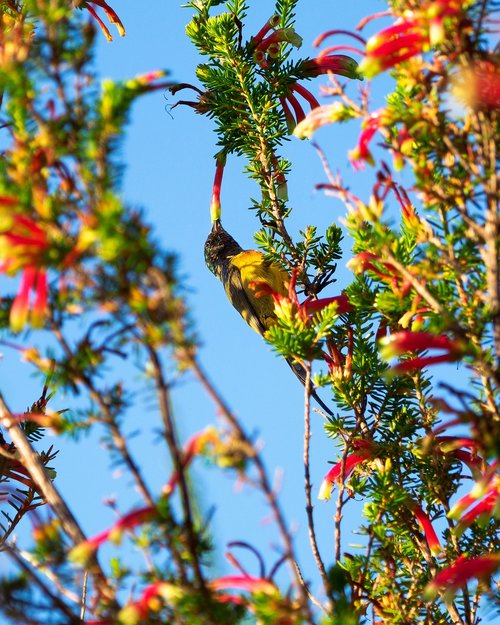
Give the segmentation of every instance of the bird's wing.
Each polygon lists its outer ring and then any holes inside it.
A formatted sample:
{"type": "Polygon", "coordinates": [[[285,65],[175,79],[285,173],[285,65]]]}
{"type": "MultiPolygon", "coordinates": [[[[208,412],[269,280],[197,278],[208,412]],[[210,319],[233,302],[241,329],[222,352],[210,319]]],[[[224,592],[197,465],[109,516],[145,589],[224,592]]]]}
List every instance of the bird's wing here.
{"type": "Polygon", "coordinates": [[[254,297],[250,298],[249,293],[245,287],[242,280],[240,269],[235,265],[228,263],[223,270],[222,280],[227,296],[231,303],[252,328],[261,335],[265,334],[266,328],[261,320],[254,304],[254,297]]]}
{"type": "Polygon", "coordinates": [[[254,250],[248,250],[240,253],[231,258],[230,265],[231,280],[226,282],[226,292],[232,303],[249,324],[262,335],[276,320],[273,297],[268,294],[257,296],[255,288],[252,283],[263,282],[276,292],[287,295],[287,284],[290,276],[278,265],[268,263],[261,252],[254,250]]]}

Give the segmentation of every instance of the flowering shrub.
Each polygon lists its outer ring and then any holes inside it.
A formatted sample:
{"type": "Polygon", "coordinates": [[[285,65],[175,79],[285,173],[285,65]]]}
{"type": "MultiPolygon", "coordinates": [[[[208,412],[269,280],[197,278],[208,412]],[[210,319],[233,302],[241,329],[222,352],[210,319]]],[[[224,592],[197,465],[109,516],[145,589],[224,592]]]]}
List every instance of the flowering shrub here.
{"type": "Polygon", "coordinates": [[[101,13],[124,35],[126,31],[115,10],[103,1],[0,2],[0,85],[4,144],[0,166],[0,249],[2,346],[28,361],[44,379],[41,395],[24,413],[9,407],[0,393],[1,556],[10,559],[9,573],[0,578],[0,610],[13,622],[85,623],[94,625],[177,624],[432,624],[475,625],[497,599],[493,580],[500,566],[498,543],[500,410],[498,406],[500,335],[498,176],[499,84],[498,51],[491,47],[494,2],[390,0],[387,11],[364,19],[357,32],[328,30],[315,43],[336,42],[309,58],[297,58],[302,39],[293,15],[297,0],[279,0],[261,28],[247,33],[248,4],[239,0],[190,0],[187,36],[204,58],[195,72],[199,85],[169,83],[160,69],[121,81],[96,83],[91,63],[98,27],[112,39],[101,13]],[[142,214],[123,203],[116,183],[121,167],[116,151],[134,101],[165,88],[194,90],[196,100],[178,102],[213,120],[218,148],[212,197],[200,219],[222,220],[223,172],[232,155],[246,159],[246,170],[261,193],[253,202],[259,263],[275,265],[279,289],[264,280],[252,280],[246,292],[234,271],[235,253],[221,264],[229,296],[259,300],[271,320],[262,335],[299,375],[304,385],[304,504],[317,584],[302,570],[295,541],[257,444],[227,406],[202,367],[173,255],[162,252],[142,214]],[[47,430],[61,438],[99,429],[112,456],[129,474],[141,503],[127,509],[111,502],[116,519],[89,538],[58,488],[57,458],[52,446],[45,448],[47,430]],[[296,236],[291,235],[286,141],[322,137],[324,126],[349,122],[359,137],[348,157],[358,176],[373,176],[370,197],[353,193],[328,166],[330,146],[318,147],[328,180],[317,187],[345,204],[343,228],[307,226],[296,236]],[[190,467],[204,461],[263,494],[281,540],[277,560],[243,541],[230,543],[226,556],[236,573],[217,575],[209,563],[220,547],[212,542],[210,521],[200,517],[190,467]],[[161,418],[161,439],[171,463],[155,493],[124,425],[144,408],[121,374],[123,359],[135,363],[161,418]],[[222,422],[180,440],[171,393],[171,380],[189,370],[216,408],[222,422]],[[324,428],[331,445],[322,476],[310,464],[311,400],[329,396],[324,428]],[[331,291],[345,233],[352,239],[352,283],[331,291]],[[382,106],[370,109],[369,80],[390,71],[394,87],[382,106]],[[321,549],[314,520],[319,508],[332,516],[331,549],[321,549]],[[460,367],[463,383],[452,377],[439,386],[430,378],[437,365],[460,367]],[[32,520],[32,543],[21,545],[13,533],[32,520]],[[320,79],[331,103],[321,105],[308,81],[320,79]],[[349,545],[352,512],[359,515],[359,546],[349,545]],[[69,409],[56,412],[48,406],[54,394],[68,402],[69,409]],[[257,566],[244,566],[233,553],[242,546],[257,566]],[[130,557],[130,545],[144,556],[142,563],[130,557]],[[376,20],[383,17],[391,23],[380,29],[376,20]]]}

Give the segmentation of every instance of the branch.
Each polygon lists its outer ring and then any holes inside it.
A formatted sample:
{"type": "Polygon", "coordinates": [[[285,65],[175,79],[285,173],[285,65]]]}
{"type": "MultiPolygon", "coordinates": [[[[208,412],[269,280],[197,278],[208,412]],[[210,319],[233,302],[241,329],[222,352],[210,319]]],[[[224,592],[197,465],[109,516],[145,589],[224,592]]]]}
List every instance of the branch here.
{"type": "Polygon", "coordinates": [[[306,366],[306,376],[304,388],[305,397],[304,414],[304,448],[303,457],[305,480],[306,513],[307,515],[309,536],[311,548],[316,564],[321,576],[325,590],[328,591],[329,585],[328,578],[324,564],[320,554],[317,542],[314,524],[313,508],[311,495],[312,487],[310,477],[310,461],[309,457],[311,432],[310,429],[310,402],[311,380],[311,364],[309,361],[306,366]]]}
{"type": "MultiPolygon", "coordinates": [[[[69,508],[48,476],[44,467],[41,462],[39,457],[31,445],[18,422],[9,409],[0,392],[0,422],[9,434],[20,456],[19,460],[26,468],[46,501],[54,511],[66,533],[75,545],[84,542],[86,538],[76,519],[69,508]]],[[[106,576],[100,566],[96,557],[91,558],[90,571],[94,578],[96,588],[110,600],[114,600],[114,591],[110,586],[106,576]]]]}

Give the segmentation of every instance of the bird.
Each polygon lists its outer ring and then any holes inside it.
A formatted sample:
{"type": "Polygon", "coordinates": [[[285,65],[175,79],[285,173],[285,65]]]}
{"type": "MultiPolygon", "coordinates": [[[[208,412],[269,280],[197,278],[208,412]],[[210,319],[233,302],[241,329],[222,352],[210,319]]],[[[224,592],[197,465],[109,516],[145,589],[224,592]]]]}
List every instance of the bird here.
{"type": "MultiPolygon", "coordinates": [[[[204,250],[205,262],[208,268],[222,283],[229,301],[252,329],[262,336],[277,322],[272,295],[266,294],[257,297],[251,283],[262,282],[269,286],[273,291],[287,297],[290,276],[281,266],[268,260],[263,253],[257,250],[244,250],[230,234],[223,228],[220,219],[215,219],[205,244],[204,250]]],[[[306,369],[299,363],[287,357],[286,361],[302,384],[306,385],[306,369]]],[[[324,411],[333,417],[333,412],[320,400],[311,383],[310,390],[311,394],[324,411]]]]}

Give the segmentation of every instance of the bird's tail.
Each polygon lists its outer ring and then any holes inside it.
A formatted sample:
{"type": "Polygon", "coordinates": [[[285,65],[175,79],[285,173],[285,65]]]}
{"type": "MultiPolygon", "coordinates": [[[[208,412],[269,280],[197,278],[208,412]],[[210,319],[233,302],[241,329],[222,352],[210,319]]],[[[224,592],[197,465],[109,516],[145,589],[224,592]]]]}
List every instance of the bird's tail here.
{"type": "MultiPolygon", "coordinates": [[[[305,368],[299,363],[295,362],[291,359],[286,359],[288,364],[296,376],[301,382],[305,387],[306,381],[307,373],[305,368]]],[[[311,382],[310,385],[310,394],[315,400],[318,404],[329,416],[334,417],[333,413],[324,403],[320,398],[311,382]]]]}

